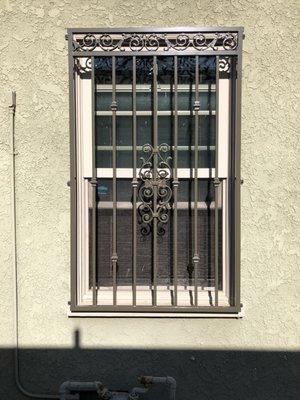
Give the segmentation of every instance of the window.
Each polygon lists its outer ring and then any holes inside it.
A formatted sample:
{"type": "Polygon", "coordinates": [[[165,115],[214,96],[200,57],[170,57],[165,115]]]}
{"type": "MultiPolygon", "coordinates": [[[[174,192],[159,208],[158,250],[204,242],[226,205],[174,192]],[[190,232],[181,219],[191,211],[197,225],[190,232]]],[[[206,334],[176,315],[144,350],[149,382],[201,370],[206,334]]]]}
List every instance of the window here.
{"type": "Polygon", "coordinates": [[[175,29],[135,30],[96,30],[72,29],[68,30],[69,50],[71,128],[72,265],[72,285],[71,310],[110,313],[189,313],[196,316],[202,313],[236,313],[240,311],[239,281],[240,159],[240,118],[242,29],[202,29],[192,28],[183,33],[175,29]]]}

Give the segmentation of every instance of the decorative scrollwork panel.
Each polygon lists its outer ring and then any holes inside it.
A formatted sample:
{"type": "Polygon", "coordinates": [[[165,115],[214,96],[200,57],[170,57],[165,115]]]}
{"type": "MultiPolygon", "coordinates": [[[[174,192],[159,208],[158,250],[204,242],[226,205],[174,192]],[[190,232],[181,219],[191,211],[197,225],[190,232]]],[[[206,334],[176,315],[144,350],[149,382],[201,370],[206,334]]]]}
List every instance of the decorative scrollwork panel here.
{"type": "Polygon", "coordinates": [[[141,157],[142,165],[139,172],[139,176],[141,183],[138,192],[138,200],[140,204],[138,208],[141,219],[142,226],[141,231],[144,235],[150,233],[152,221],[157,218],[158,224],[158,234],[163,236],[164,232],[163,225],[169,221],[169,212],[171,208],[172,194],[173,196],[171,185],[171,167],[170,165],[171,157],[166,155],[170,150],[170,145],[163,143],[154,148],[151,144],[146,144],[142,147],[142,151],[145,153],[145,157],[141,157]]]}
{"type": "Polygon", "coordinates": [[[218,52],[219,51],[232,51],[237,49],[238,45],[238,32],[215,32],[182,33],[122,33],[118,34],[100,33],[90,33],[83,35],[77,35],[73,36],[73,52],[92,51],[101,51],[105,52],[124,51],[146,52],[149,51],[162,51],[167,52],[171,50],[176,51],[186,51],[190,50],[218,52]]]}

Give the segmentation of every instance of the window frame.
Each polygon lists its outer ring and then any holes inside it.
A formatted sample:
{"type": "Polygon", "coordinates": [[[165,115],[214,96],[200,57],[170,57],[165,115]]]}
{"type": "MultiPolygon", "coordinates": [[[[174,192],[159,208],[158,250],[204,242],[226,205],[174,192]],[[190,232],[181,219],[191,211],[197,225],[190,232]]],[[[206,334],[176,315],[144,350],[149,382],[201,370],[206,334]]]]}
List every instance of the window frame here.
{"type": "MultiPolygon", "coordinates": [[[[77,297],[79,306],[90,305],[92,297],[92,290],[89,286],[88,270],[89,258],[87,252],[89,231],[88,208],[93,208],[88,199],[89,184],[86,182],[92,178],[92,163],[91,159],[92,149],[92,105],[90,100],[91,84],[90,79],[81,79],[77,77],[77,86],[78,90],[77,101],[77,137],[78,161],[78,200],[79,204],[78,209],[78,270],[77,297]]],[[[226,213],[228,201],[227,196],[228,162],[229,126],[228,122],[229,102],[229,79],[219,79],[219,98],[222,105],[222,112],[218,112],[219,125],[218,144],[218,176],[222,182],[218,208],[225,211],[222,214],[222,261],[222,290],[219,290],[219,299],[223,307],[229,299],[229,270],[226,240],[228,233],[228,224],[226,213]]],[[[97,301],[100,305],[102,301],[107,304],[112,301],[112,288],[97,287],[97,301]],[[102,290],[106,295],[102,295],[102,290]]],[[[116,167],[116,178],[133,179],[133,168],[116,167]]],[[[132,303],[132,288],[129,284],[126,289],[123,285],[117,288],[122,294],[124,304],[132,303]]],[[[202,168],[198,167],[198,179],[215,178],[215,168],[202,168]]],[[[113,168],[97,168],[97,179],[113,179],[113,168]]],[[[194,171],[189,168],[177,168],[177,176],[179,180],[184,179],[194,178],[194,171]]],[[[139,295],[138,300],[149,305],[149,290],[145,288],[143,293],[141,285],[137,289],[139,295]]],[[[198,294],[200,303],[204,306],[209,306],[209,297],[200,290],[198,294]]],[[[188,290],[192,290],[192,286],[178,287],[178,291],[186,292],[186,298],[188,290]]],[[[128,204],[117,202],[117,209],[124,208],[130,208],[128,204]]],[[[98,205],[108,209],[111,202],[103,202],[99,201],[98,205]]],[[[169,295],[174,286],[164,287],[165,296],[169,295]]],[[[207,84],[199,84],[199,91],[208,91],[207,84]]],[[[198,201],[198,209],[207,209],[206,203],[198,201]]],[[[187,203],[176,202],[178,210],[183,209],[187,203]]],[[[207,286],[204,290],[212,292],[213,299],[215,287],[207,286]]],[[[199,116],[209,114],[209,110],[202,110],[199,116]]],[[[105,111],[104,115],[112,116],[112,111],[105,111]]],[[[214,211],[215,205],[214,200],[209,208],[214,211]]],[[[102,115],[102,112],[95,111],[95,116],[102,115]]],[[[164,288],[160,285],[159,290],[161,295],[164,288]]],[[[192,201],[189,208],[194,209],[194,205],[192,201]]],[[[115,115],[123,115],[122,110],[115,115]]],[[[215,109],[210,115],[216,115],[215,109]]],[[[138,176],[139,167],[135,172],[138,176]]],[[[131,116],[133,112],[126,112],[131,116]]],[[[177,114],[180,115],[180,109],[177,114]]]]}
{"type": "MultiPolygon", "coordinates": [[[[235,316],[240,315],[241,308],[240,299],[240,171],[240,140],[241,118],[241,75],[243,28],[204,28],[200,27],[190,28],[179,28],[113,29],[104,28],[94,29],[68,29],[69,67],[70,90],[69,94],[70,108],[70,145],[71,167],[70,185],[71,189],[71,295],[70,310],[72,315],[82,312],[100,316],[111,315],[156,316],[182,315],[187,316],[218,315],[235,316]],[[231,107],[231,129],[233,133],[228,153],[231,152],[231,169],[234,177],[228,184],[232,189],[233,196],[229,201],[231,218],[233,222],[230,233],[232,242],[229,250],[233,264],[231,276],[222,277],[230,284],[230,298],[231,306],[197,307],[174,307],[156,306],[155,310],[148,307],[138,306],[139,311],[134,311],[133,306],[95,306],[78,304],[78,251],[78,220],[83,217],[80,213],[78,186],[78,153],[76,109],[79,105],[75,89],[75,59],[79,57],[99,56],[105,55],[96,51],[79,51],[73,47],[75,35],[112,34],[124,33],[129,34],[147,34],[164,33],[181,34],[181,32],[211,34],[221,34],[225,32],[234,32],[237,36],[237,47],[232,50],[209,49],[201,51],[192,51],[191,55],[213,55],[235,56],[237,79],[232,81],[232,89],[235,93],[231,107]]],[[[114,51],[109,55],[125,55],[114,51]]],[[[180,55],[184,51],[177,51],[173,54],[180,55]]],[[[93,100],[91,99],[90,107],[94,107],[93,100]]],[[[159,49],[154,55],[160,55],[159,49]]],[[[224,223],[222,229],[228,229],[224,223]]]]}

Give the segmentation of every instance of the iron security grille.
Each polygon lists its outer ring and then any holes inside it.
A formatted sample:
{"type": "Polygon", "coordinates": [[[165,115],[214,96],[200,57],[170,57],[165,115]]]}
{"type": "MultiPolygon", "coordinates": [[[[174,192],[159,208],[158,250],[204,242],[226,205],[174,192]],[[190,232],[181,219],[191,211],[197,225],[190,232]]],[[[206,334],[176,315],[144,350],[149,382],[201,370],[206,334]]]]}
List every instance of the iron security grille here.
{"type": "Polygon", "coordinates": [[[72,243],[72,288],[71,307],[73,311],[188,313],[235,313],[240,311],[240,227],[240,128],[242,28],[197,28],[163,29],[68,29],[70,89],[72,243]]]}

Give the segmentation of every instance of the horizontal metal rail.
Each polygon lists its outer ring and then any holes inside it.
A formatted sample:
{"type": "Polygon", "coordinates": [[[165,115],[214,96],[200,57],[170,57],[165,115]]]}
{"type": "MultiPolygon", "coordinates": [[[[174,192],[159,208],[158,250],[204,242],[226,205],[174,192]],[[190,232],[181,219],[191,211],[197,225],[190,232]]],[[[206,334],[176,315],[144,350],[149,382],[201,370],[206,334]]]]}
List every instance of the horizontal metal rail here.
{"type": "Polygon", "coordinates": [[[233,33],[244,32],[244,27],[222,27],[216,26],[212,27],[202,26],[196,26],[192,27],[190,26],[170,27],[172,28],[164,27],[153,27],[146,27],[132,28],[125,27],[111,28],[107,27],[91,28],[70,28],[67,30],[68,34],[85,34],[90,33],[94,34],[99,33],[118,33],[122,32],[129,33],[152,33],[150,32],[159,33],[180,33],[184,32],[189,33],[196,32],[218,32],[222,33],[229,32],[233,33]]]}
{"type": "MultiPolygon", "coordinates": [[[[178,110],[178,115],[181,116],[186,116],[195,115],[195,112],[187,110],[178,110]]],[[[215,111],[203,110],[202,110],[198,112],[198,116],[215,115],[215,111]]],[[[154,112],[150,111],[136,111],[136,115],[139,116],[152,116],[154,112]]],[[[116,116],[132,116],[132,112],[130,111],[119,111],[121,110],[115,112],[116,116]]],[[[96,111],[96,115],[99,116],[111,116],[113,112],[109,111],[96,111]]],[[[160,111],[158,110],[156,115],[159,116],[168,116],[172,115],[172,111],[160,111]]]]}
{"type": "MultiPolygon", "coordinates": [[[[178,201],[177,204],[177,209],[180,210],[187,210],[194,209],[194,202],[184,202],[178,201]]],[[[198,201],[197,206],[198,209],[204,210],[213,209],[215,208],[215,203],[210,201],[209,206],[206,202],[202,201],[198,201]]],[[[134,209],[133,206],[132,202],[126,201],[118,201],[116,204],[117,209],[134,209]]],[[[113,202],[111,201],[99,201],[98,203],[98,207],[99,209],[103,209],[112,210],[113,208],[113,202]]],[[[136,203],[137,207],[141,205],[143,203],[139,201],[136,203]]],[[[174,202],[169,208],[174,209],[175,207],[174,202]]],[[[221,204],[219,204],[218,208],[221,209],[221,204]]]]}
{"type": "MultiPolygon", "coordinates": [[[[181,56],[199,56],[200,51],[194,50],[196,51],[185,52],[187,51],[149,51],[145,54],[138,51],[133,51],[129,52],[123,51],[114,51],[113,55],[117,57],[123,57],[142,56],[142,54],[149,56],[176,56],[174,55],[181,56]]],[[[91,54],[95,57],[112,57],[112,52],[96,51],[79,51],[81,52],[72,51],[72,56],[76,58],[89,57],[91,56],[91,54]]],[[[223,56],[237,56],[239,51],[226,51],[218,50],[218,55],[223,56]]],[[[208,50],[201,51],[201,56],[215,56],[215,52],[208,50]]]]}
{"type": "MultiPolygon", "coordinates": [[[[195,91],[195,85],[193,84],[190,85],[186,84],[181,84],[177,83],[177,93],[189,93],[195,91]]],[[[175,91],[175,86],[171,84],[159,84],[157,88],[158,93],[172,92],[175,91]]],[[[199,93],[213,92],[214,94],[215,88],[215,84],[208,84],[201,83],[199,86],[199,93]]],[[[127,84],[117,84],[116,87],[117,94],[120,93],[132,93],[132,86],[127,84]]],[[[136,92],[139,93],[152,92],[152,86],[148,84],[136,84],[136,92]]],[[[96,92],[102,92],[106,93],[106,92],[110,93],[112,90],[112,84],[96,84],[96,92]]]]}
{"type": "MultiPolygon", "coordinates": [[[[195,147],[193,146],[170,146],[170,150],[185,151],[194,151],[195,147]]],[[[117,145],[115,150],[122,151],[132,151],[134,147],[134,146],[117,145]]],[[[215,150],[216,146],[198,146],[198,150],[203,151],[210,151],[215,150]]],[[[111,146],[96,146],[96,150],[99,151],[110,151],[114,148],[111,146]]],[[[141,151],[143,148],[143,146],[136,146],[136,150],[141,151]]]]}
{"type": "Polygon", "coordinates": [[[174,314],[182,312],[193,313],[199,313],[203,312],[208,313],[235,313],[241,311],[241,307],[227,306],[217,306],[219,307],[211,306],[190,306],[186,307],[176,306],[155,306],[151,305],[147,306],[140,306],[138,305],[133,308],[131,305],[126,306],[118,305],[113,307],[104,305],[100,306],[91,306],[81,305],[79,306],[71,307],[71,311],[98,311],[109,312],[113,310],[121,312],[130,312],[134,311],[139,312],[151,312],[174,313],[174,314]]]}

